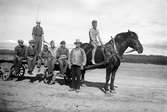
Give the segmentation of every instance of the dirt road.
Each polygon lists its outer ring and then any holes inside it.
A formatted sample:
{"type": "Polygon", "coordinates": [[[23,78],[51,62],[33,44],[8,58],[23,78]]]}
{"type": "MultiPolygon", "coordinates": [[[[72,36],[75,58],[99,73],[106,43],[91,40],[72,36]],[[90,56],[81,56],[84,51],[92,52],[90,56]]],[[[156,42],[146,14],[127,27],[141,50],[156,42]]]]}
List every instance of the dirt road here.
{"type": "Polygon", "coordinates": [[[86,86],[82,87],[79,93],[74,92],[70,92],[68,86],[63,84],[60,78],[57,83],[53,85],[47,85],[32,78],[28,76],[22,81],[16,81],[16,79],[8,81],[3,81],[0,79],[0,111],[19,112],[79,112],[167,112],[167,66],[154,65],[146,64],[136,64],[122,63],[116,75],[115,85],[118,86],[115,93],[107,95],[100,89],[104,86],[105,78],[105,69],[99,69],[87,71],[86,76],[86,86]]]}

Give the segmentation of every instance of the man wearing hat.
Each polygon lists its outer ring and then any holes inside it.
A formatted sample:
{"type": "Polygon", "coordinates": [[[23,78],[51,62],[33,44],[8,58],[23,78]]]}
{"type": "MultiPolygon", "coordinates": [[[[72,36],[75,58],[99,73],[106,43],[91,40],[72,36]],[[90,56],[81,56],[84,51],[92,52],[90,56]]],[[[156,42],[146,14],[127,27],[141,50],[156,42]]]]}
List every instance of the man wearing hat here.
{"type": "Polygon", "coordinates": [[[43,29],[40,25],[40,21],[36,21],[36,26],[34,26],[32,32],[32,36],[35,41],[35,45],[36,55],[39,56],[40,51],[41,53],[42,41],[44,41],[44,35],[43,37],[44,34],[43,29]]]}
{"type": "Polygon", "coordinates": [[[69,54],[69,50],[70,49],[66,48],[66,42],[65,41],[61,41],[60,43],[60,47],[57,49],[56,56],[58,60],[60,67],[60,72],[64,77],[68,64],[69,54]]]}
{"type": "Polygon", "coordinates": [[[34,69],[36,61],[36,53],[35,46],[34,42],[35,44],[34,40],[30,40],[29,43],[29,45],[26,51],[26,55],[28,64],[28,72],[31,76],[32,74],[32,72],[34,69]]]}
{"type": "Polygon", "coordinates": [[[101,40],[99,30],[97,28],[97,20],[93,20],[92,23],[92,27],[89,31],[90,44],[93,46],[92,55],[92,61],[91,59],[92,64],[95,64],[95,59],[94,61],[95,54],[97,47],[98,45],[99,47],[99,43],[100,41],[100,45],[104,45],[103,44],[101,40]]]}
{"type": "Polygon", "coordinates": [[[85,51],[81,48],[80,47],[81,43],[79,39],[77,39],[76,42],[73,43],[77,46],[74,48],[73,48],[70,54],[69,67],[70,69],[71,67],[72,73],[72,90],[76,90],[76,92],[79,92],[80,87],[80,83],[81,71],[86,64],[86,56],[85,51]]]}
{"type": "Polygon", "coordinates": [[[22,63],[22,60],[25,59],[26,55],[25,56],[26,50],[26,46],[24,45],[24,41],[22,40],[18,40],[18,44],[15,48],[14,50],[15,52],[14,65],[16,73],[18,72],[20,67],[22,63]]]}

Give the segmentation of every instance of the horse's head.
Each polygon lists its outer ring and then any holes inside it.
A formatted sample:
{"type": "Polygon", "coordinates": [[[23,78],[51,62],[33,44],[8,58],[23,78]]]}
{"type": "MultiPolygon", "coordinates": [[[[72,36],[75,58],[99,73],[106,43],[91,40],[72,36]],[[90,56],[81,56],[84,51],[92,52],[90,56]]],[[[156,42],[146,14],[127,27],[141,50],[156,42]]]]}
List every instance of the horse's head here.
{"type": "Polygon", "coordinates": [[[128,41],[127,39],[128,43],[129,47],[130,47],[139,53],[139,54],[143,52],[143,47],[138,38],[138,35],[136,33],[129,30],[128,29],[127,35],[128,33],[128,41]]]}

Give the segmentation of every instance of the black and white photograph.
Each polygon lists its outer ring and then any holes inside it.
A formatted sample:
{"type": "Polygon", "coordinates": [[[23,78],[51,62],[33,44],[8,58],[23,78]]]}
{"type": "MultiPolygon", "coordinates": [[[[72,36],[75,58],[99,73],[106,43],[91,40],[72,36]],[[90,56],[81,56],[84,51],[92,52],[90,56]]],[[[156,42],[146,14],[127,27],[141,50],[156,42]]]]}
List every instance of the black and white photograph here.
{"type": "Polygon", "coordinates": [[[0,89],[0,112],[167,112],[167,0],[0,0],[0,89]]]}

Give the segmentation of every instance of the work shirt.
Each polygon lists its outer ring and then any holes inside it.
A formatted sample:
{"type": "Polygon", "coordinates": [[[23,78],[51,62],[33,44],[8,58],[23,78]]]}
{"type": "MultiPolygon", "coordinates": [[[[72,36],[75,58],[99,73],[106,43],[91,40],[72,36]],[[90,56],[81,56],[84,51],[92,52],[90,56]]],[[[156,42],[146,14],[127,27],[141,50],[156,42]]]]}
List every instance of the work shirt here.
{"type": "Polygon", "coordinates": [[[51,56],[51,52],[48,50],[43,50],[41,53],[41,58],[49,58],[51,56]]]}
{"type": "Polygon", "coordinates": [[[92,28],[89,30],[89,34],[90,42],[94,41],[93,42],[98,45],[99,42],[100,40],[100,44],[101,42],[99,30],[92,28]],[[98,42],[98,38],[99,40],[98,42]]]}
{"type": "Polygon", "coordinates": [[[29,57],[33,58],[35,55],[36,54],[35,47],[29,46],[26,51],[26,56],[29,57]]]}
{"type": "Polygon", "coordinates": [[[51,56],[52,56],[56,58],[56,56],[57,48],[55,46],[54,48],[50,47],[49,50],[51,52],[51,56]]]}
{"type": "Polygon", "coordinates": [[[15,54],[20,57],[25,57],[26,55],[26,46],[21,46],[19,45],[15,47],[15,54]]]}
{"type": "Polygon", "coordinates": [[[35,27],[33,27],[32,35],[34,35],[36,37],[40,37],[44,34],[43,29],[41,26],[37,27],[36,25],[35,27]]]}
{"type": "Polygon", "coordinates": [[[60,59],[68,59],[69,55],[69,50],[66,48],[60,47],[58,48],[56,54],[57,52],[56,56],[57,55],[56,57],[60,59]]]}
{"type": "Polygon", "coordinates": [[[81,48],[76,48],[72,49],[72,50],[70,54],[70,61],[71,65],[74,65],[80,66],[84,65],[82,66],[86,65],[86,56],[85,51],[81,48]]]}

